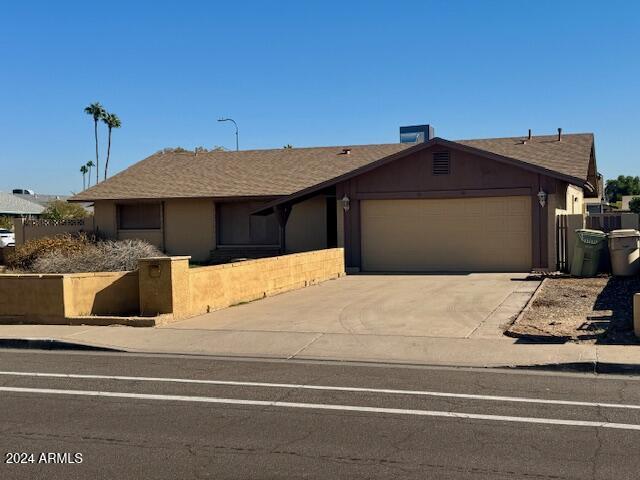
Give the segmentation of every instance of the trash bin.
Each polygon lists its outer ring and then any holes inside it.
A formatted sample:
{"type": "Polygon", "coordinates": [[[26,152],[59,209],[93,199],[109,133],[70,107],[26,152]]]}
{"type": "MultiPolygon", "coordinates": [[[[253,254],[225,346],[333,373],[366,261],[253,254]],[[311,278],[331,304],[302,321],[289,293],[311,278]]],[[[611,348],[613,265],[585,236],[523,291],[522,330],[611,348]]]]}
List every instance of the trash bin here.
{"type": "Polygon", "coordinates": [[[631,229],[629,230],[614,230],[609,235],[609,246],[611,261],[611,267],[613,275],[618,276],[631,276],[640,274],[640,232],[636,230],[631,229]]]}
{"type": "Polygon", "coordinates": [[[606,241],[607,235],[603,232],[598,230],[578,229],[576,231],[577,237],[570,272],[573,276],[582,277],[591,277],[597,274],[602,250],[606,247],[606,241]]]}

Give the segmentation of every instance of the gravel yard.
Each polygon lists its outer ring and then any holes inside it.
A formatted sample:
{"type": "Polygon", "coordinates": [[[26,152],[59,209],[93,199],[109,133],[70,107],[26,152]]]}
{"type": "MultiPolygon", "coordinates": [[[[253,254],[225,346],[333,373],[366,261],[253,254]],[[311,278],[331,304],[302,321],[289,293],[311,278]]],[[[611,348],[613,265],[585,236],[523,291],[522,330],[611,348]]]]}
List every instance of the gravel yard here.
{"type": "Polygon", "coordinates": [[[622,278],[601,276],[593,278],[548,277],[543,283],[530,306],[516,322],[507,330],[506,335],[534,342],[560,343],[568,341],[607,344],[640,344],[633,332],[633,293],[640,292],[640,278],[622,278]]]}

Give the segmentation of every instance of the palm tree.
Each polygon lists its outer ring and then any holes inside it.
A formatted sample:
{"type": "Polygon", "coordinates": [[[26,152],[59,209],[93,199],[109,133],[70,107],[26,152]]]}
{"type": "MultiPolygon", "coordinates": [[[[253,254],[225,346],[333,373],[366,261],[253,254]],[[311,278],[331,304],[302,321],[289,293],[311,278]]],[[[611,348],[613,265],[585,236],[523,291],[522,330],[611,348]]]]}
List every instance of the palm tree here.
{"type": "Polygon", "coordinates": [[[80,172],[82,173],[83,179],[83,190],[87,189],[86,188],[86,174],[87,174],[89,170],[87,166],[88,165],[82,165],[80,168],[80,172]]]}
{"type": "Polygon", "coordinates": [[[93,161],[88,161],[86,165],[86,166],[88,169],[88,187],[90,186],[91,180],[91,170],[95,165],[93,161]]]}
{"type": "Polygon", "coordinates": [[[99,161],[98,144],[98,140],[97,131],[98,121],[103,118],[106,112],[105,110],[99,102],[94,102],[85,108],[84,111],[87,114],[92,116],[94,121],[95,152],[96,156],[96,185],[99,181],[99,161]]]}
{"type": "Polygon", "coordinates": [[[107,125],[108,129],[108,145],[106,161],[105,166],[104,176],[104,180],[108,179],[107,178],[110,153],[111,140],[112,128],[121,128],[121,122],[119,118],[116,114],[106,112],[102,118],[103,122],[107,125]]]}

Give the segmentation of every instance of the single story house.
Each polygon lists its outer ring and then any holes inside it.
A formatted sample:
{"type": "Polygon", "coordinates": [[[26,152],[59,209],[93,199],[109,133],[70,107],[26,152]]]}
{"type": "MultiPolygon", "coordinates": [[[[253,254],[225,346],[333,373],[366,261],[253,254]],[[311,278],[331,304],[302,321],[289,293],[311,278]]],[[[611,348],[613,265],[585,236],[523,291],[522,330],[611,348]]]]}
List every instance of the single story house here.
{"type": "Polygon", "coordinates": [[[21,217],[28,217],[41,215],[45,209],[42,205],[22,198],[20,196],[5,192],[0,192],[0,216],[21,217]]]}
{"type": "MultiPolygon", "coordinates": [[[[161,151],[73,197],[72,201],[94,202],[96,228],[114,238],[145,238],[171,255],[191,255],[195,261],[224,261],[239,257],[255,257],[343,246],[349,271],[387,272],[434,271],[511,271],[556,270],[556,216],[560,213],[583,213],[583,197],[599,197],[593,134],[566,134],[499,138],[452,141],[432,136],[430,128],[409,143],[236,151],[191,152],[180,149],[161,151]]],[[[400,140],[406,140],[406,126],[400,140]]]]}

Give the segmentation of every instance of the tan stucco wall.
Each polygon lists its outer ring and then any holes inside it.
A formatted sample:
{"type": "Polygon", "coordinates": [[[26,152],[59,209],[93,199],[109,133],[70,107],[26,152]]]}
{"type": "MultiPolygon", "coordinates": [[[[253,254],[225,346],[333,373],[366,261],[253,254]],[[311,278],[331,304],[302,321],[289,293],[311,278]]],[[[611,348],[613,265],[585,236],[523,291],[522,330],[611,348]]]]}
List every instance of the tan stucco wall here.
{"type": "Polygon", "coordinates": [[[0,317],[25,317],[31,320],[60,320],[71,317],[89,315],[109,315],[138,314],[138,276],[136,272],[112,272],[104,273],[34,275],[30,274],[22,275],[6,274],[0,275],[0,317]]]}
{"type": "Polygon", "coordinates": [[[573,185],[567,185],[566,198],[566,209],[568,214],[580,214],[584,213],[584,194],[583,189],[573,185]]]}
{"type": "Polygon", "coordinates": [[[64,317],[64,304],[63,275],[24,275],[2,274],[0,278],[0,317],[30,317],[38,319],[55,319],[64,317]]]}
{"type": "Polygon", "coordinates": [[[169,255],[190,255],[194,261],[204,261],[208,259],[211,251],[215,248],[215,205],[211,199],[173,199],[165,201],[164,223],[165,233],[165,252],[169,255]]]}
{"type": "Polygon", "coordinates": [[[141,315],[168,314],[173,320],[177,320],[227,307],[238,303],[251,301],[317,283],[344,275],[344,256],[343,249],[328,249],[214,266],[189,268],[189,257],[164,257],[141,260],[139,266],[139,286],[141,315]]]}
{"type": "MultiPolygon", "coordinates": [[[[195,261],[206,261],[210,256],[210,252],[216,248],[216,224],[215,203],[210,199],[169,199],[164,201],[163,230],[118,230],[116,223],[116,203],[112,201],[100,201],[95,203],[95,225],[105,236],[121,239],[139,238],[148,241],[172,256],[189,255],[195,261]]],[[[318,196],[294,205],[287,224],[286,238],[287,252],[292,253],[323,249],[327,247],[327,227],[326,200],[324,196],[318,196]]],[[[338,241],[340,245],[343,239],[342,226],[343,212],[341,207],[338,211],[338,241]]]]}
{"type": "Polygon", "coordinates": [[[288,255],[209,267],[193,268],[189,270],[189,301],[188,314],[192,316],[227,307],[238,303],[251,301],[317,283],[344,275],[344,256],[343,249],[337,248],[288,255]]]}
{"type": "Polygon", "coordinates": [[[115,238],[117,233],[116,222],[116,213],[115,202],[111,201],[96,201],[94,204],[94,221],[97,231],[106,237],[115,238]]]}
{"type": "Polygon", "coordinates": [[[168,314],[169,318],[176,320],[295,289],[344,275],[344,249],[336,248],[208,267],[189,268],[189,257],[163,257],[140,260],[138,272],[110,272],[52,275],[22,275],[0,274],[0,318],[39,320],[50,323],[63,323],[65,319],[90,315],[114,316],[119,315],[147,315],[168,314]]]}
{"type": "Polygon", "coordinates": [[[140,314],[145,315],[172,314],[176,318],[184,318],[188,316],[190,287],[189,276],[189,255],[179,257],[163,257],[143,259],[139,261],[139,280],[140,314]]]}
{"type": "Polygon", "coordinates": [[[118,230],[117,225],[116,201],[96,201],[94,204],[94,219],[96,230],[102,235],[109,238],[115,238],[120,240],[127,239],[142,239],[154,245],[160,249],[164,249],[163,240],[163,233],[161,229],[157,230],[118,230]]]}
{"type": "Polygon", "coordinates": [[[139,315],[138,272],[100,272],[98,273],[88,273],[68,274],[64,276],[65,315],[69,317],[91,315],[139,315]]]}
{"type": "Polygon", "coordinates": [[[549,226],[547,233],[548,251],[548,271],[555,271],[557,268],[557,238],[558,216],[563,215],[567,215],[567,262],[569,267],[572,261],[576,238],[575,230],[585,228],[584,215],[582,211],[584,207],[583,203],[582,190],[575,187],[576,191],[568,188],[566,194],[549,194],[547,204],[549,214],[548,218],[549,226]],[[576,213],[572,213],[566,209],[572,205],[572,196],[579,199],[577,202],[573,202],[576,213]]]}
{"type": "Polygon", "coordinates": [[[116,237],[120,240],[131,239],[137,239],[144,240],[162,250],[164,249],[163,242],[163,235],[162,230],[119,230],[116,237]]]}
{"type": "Polygon", "coordinates": [[[211,250],[215,248],[215,209],[214,202],[210,199],[172,199],[164,201],[163,224],[162,229],[156,230],[117,230],[117,224],[116,201],[101,201],[95,202],[95,225],[100,232],[108,237],[120,239],[140,239],[145,240],[171,255],[191,255],[195,261],[204,261],[208,259],[211,250]]]}
{"type": "Polygon", "coordinates": [[[324,196],[319,195],[293,206],[286,228],[286,248],[287,252],[292,253],[323,249],[327,247],[327,227],[326,200],[324,196]]]}

